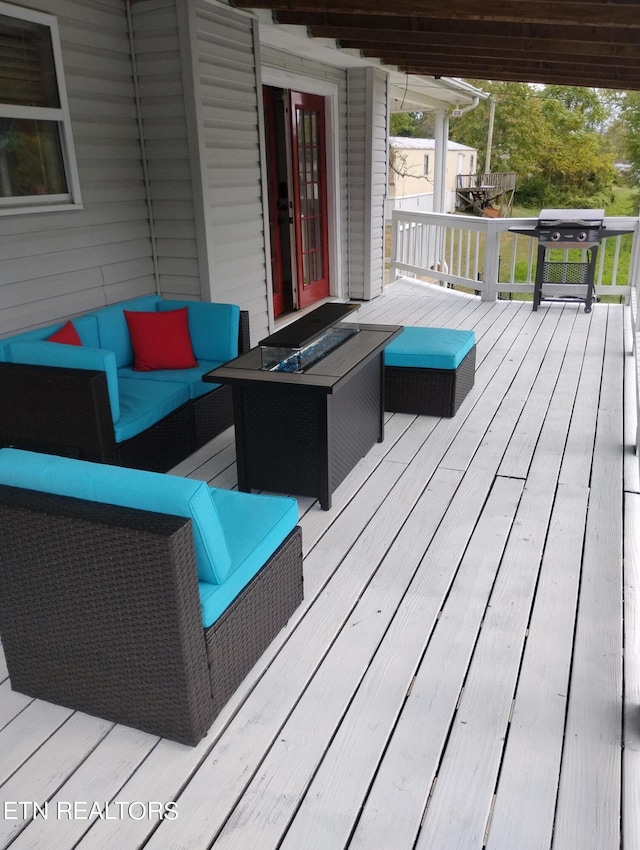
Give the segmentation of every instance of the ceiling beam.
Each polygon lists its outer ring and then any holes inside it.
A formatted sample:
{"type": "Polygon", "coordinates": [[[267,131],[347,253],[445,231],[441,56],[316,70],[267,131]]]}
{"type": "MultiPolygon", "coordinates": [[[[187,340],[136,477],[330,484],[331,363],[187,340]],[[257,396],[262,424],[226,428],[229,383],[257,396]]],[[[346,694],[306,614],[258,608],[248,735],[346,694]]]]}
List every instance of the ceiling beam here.
{"type": "MultiPolygon", "coordinates": [[[[529,51],[524,47],[514,45],[509,48],[497,48],[481,45],[459,44],[461,57],[482,64],[502,62],[508,65],[521,62],[528,63],[536,62],[557,65],[560,71],[564,66],[589,69],[591,73],[600,72],[601,68],[634,71],[640,71],[640,54],[629,56],[617,56],[613,60],[611,54],[577,53],[542,51],[529,51]]],[[[379,42],[372,45],[355,41],[340,39],[339,46],[345,49],[360,49],[362,55],[369,58],[381,58],[384,62],[389,55],[402,56],[405,63],[418,62],[428,53],[430,62],[451,60],[451,50],[448,44],[430,44],[426,46],[407,45],[400,42],[379,42]]]]}
{"type": "Polygon", "coordinates": [[[631,27],[640,30],[640,18],[637,0],[564,0],[552,2],[531,2],[527,0],[492,0],[485,2],[470,0],[394,0],[391,10],[386,0],[232,0],[236,7],[290,11],[341,13],[359,17],[371,15],[390,14],[415,18],[422,17],[427,13],[429,17],[452,21],[514,21],[543,24],[568,25],[582,24],[586,26],[605,27],[631,27]]]}
{"type": "Polygon", "coordinates": [[[592,69],[583,67],[572,69],[568,67],[564,73],[547,63],[515,63],[511,65],[500,63],[494,65],[484,64],[480,66],[476,63],[466,63],[454,60],[448,63],[438,60],[432,62],[427,59],[419,62],[406,62],[403,57],[389,56],[385,64],[394,65],[405,74],[512,82],[535,83],[550,85],[558,85],[625,90],[640,90],[640,74],[631,74],[610,68],[597,75],[591,72],[592,69]]]}
{"type": "Polygon", "coordinates": [[[635,90],[639,88],[640,60],[640,0],[480,0],[352,0],[230,0],[238,6],[250,9],[271,9],[275,23],[306,28],[310,36],[329,41],[344,49],[418,75],[511,81],[635,90]]]}
{"type": "Polygon", "coordinates": [[[617,66],[640,66],[640,51],[627,47],[617,50],[614,59],[611,46],[582,44],[569,53],[561,42],[537,42],[533,44],[519,39],[512,40],[479,39],[475,41],[461,40],[454,37],[437,37],[432,40],[401,38],[389,36],[388,38],[364,39],[356,35],[337,39],[339,46],[345,49],[361,49],[365,55],[375,55],[375,51],[394,50],[408,54],[428,52],[436,55],[441,53],[450,54],[453,47],[466,56],[490,57],[516,60],[524,56],[551,61],[556,61],[560,64],[572,63],[585,64],[590,61],[597,64],[604,63],[617,66]]]}
{"type": "Polygon", "coordinates": [[[426,35],[444,34],[478,37],[487,36],[546,40],[557,39],[568,42],[587,42],[632,45],[640,49],[640,32],[637,28],[623,27],[613,28],[576,24],[563,26],[561,30],[555,25],[543,23],[534,24],[524,23],[519,20],[494,22],[437,19],[424,14],[413,18],[388,14],[380,15],[370,15],[358,18],[348,14],[287,11],[274,11],[274,19],[277,23],[304,26],[315,32],[327,32],[326,38],[340,38],[342,33],[351,32],[374,35],[381,33],[422,33],[426,35]]]}

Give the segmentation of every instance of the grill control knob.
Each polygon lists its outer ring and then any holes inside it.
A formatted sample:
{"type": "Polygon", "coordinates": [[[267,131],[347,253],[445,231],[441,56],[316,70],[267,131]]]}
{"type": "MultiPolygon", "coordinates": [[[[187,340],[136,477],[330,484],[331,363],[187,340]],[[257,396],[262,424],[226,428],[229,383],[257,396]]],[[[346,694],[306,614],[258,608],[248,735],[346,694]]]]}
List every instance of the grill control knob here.
{"type": "Polygon", "coordinates": [[[587,233],[584,231],[580,231],[577,236],[577,241],[583,242],[587,240],[587,233]]]}
{"type": "Polygon", "coordinates": [[[551,240],[554,241],[559,241],[561,237],[561,233],[558,231],[553,231],[551,235],[551,240]]]}

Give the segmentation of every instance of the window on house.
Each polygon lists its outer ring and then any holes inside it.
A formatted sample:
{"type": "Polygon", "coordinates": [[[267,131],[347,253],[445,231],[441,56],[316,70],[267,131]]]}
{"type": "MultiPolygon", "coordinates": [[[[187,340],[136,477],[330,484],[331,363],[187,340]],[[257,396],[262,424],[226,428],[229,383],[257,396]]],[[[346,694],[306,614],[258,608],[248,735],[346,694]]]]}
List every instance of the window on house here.
{"type": "Polygon", "coordinates": [[[41,209],[58,209],[80,204],[80,194],[62,66],[60,46],[56,19],[52,16],[0,2],[0,213],[31,212],[41,209]]]}
{"type": "Polygon", "coordinates": [[[429,155],[425,153],[424,157],[424,161],[423,170],[424,176],[429,176],[429,168],[430,164],[429,159],[429,155]]]}

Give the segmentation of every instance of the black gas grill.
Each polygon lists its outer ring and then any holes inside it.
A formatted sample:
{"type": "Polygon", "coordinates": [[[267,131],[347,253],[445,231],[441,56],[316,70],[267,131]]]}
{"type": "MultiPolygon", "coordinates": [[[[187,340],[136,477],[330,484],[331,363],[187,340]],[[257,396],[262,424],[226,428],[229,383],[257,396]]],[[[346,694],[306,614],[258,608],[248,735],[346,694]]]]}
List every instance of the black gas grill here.
{"type": "Polygon", "coordinates": [[[537,226],[529,228],[510,228],[510,232],[527,235],[538,239],[538,254],[534,287],[533,310],[537,310],[541,301],[585,301],[585,312],[590,312],[593,299],[596,256],[600,242],[604,237],[621,235],[630,231],[608,230],[604,225],[604,209],[545,209],[540,212],[537,226]],[[562,294],[559,285],[575,284],[580,286],[579,294],[562,294]],[[583,249],[585,253],[578,259],[569,259],[565,252],[568,249],[583,249]],[[551,253],[553,249],[562,249],[561,255],[551,253]]]}

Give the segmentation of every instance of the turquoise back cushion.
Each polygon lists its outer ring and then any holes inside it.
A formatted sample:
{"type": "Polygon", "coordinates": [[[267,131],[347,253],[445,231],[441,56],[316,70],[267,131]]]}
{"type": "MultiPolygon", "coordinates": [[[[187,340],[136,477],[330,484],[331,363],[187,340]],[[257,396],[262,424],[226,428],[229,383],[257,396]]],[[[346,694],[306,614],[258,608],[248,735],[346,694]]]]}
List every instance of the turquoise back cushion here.
{"type": "Polygon", "coordinates": [[[297,501],[288,497],[249,493],[212,488],[212,497],[224,526],[234,568],[227,581],[221,586],[212,586],[203,582],[199,583],[203,622],[206,628],[214,623],[242,590],[260,570],[297,524],[299,513],[297,501]]]}
{"type": "Polygon", "coordinates": [[[82,346],[62,344],[38,340],[32,341],[19,341],[11,343],[7,346],[9,362],[37,365],[105,371],[112,415],[114,425],[120,417],[120,407],[118,381],[115,357],[112,351],[82,346]]]}
{"type": "Polygon", "coordinates": [[[115,355],[117,368],[131,364],[134,358],[129,331],[124,314],[124,310],[155,312],[161,299],[155,295],[150,295],[106,307],[94,313],[97,322],[101,348],[113,351],[115,355]]]}
{"type": "Polygon", "coordinates": [[[176,310],[186,306],[188,311],[189,330],[194,354],[198,360],[219,361],[223,363],[238,356],[238,341],[240,314],[240,307],[231,304],[170,300],[163,300],[158,303],[158,311],[176,310]]]}
{"type": "Polygon", "coordinates": [[[192,522],[198,577],[200,581],[216,584],[224,582],[231,570],[231,558],[217,510],[207,483],[170,475],[89,462],[8,448],[0,449],[0,483],[44,492],[189,518],[192,522]]]}

